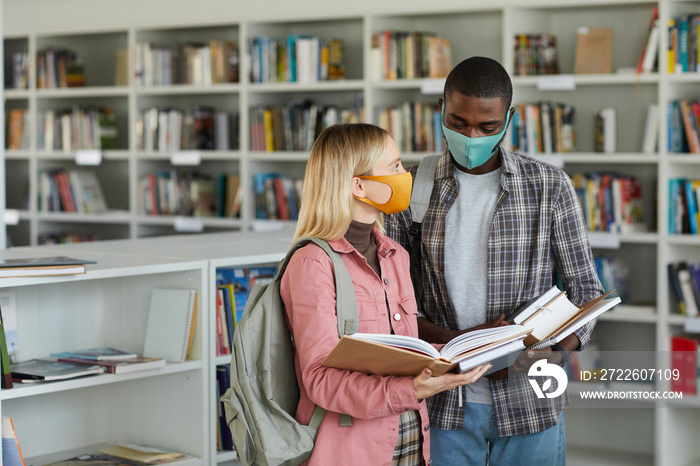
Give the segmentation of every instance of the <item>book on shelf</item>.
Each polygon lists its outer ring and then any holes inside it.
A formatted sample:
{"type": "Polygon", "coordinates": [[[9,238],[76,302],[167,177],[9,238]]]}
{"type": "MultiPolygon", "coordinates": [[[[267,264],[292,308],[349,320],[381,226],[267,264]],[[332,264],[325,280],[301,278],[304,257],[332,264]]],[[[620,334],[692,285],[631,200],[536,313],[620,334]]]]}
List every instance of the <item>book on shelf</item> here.
{"type": "Polygon", "coordinates": [[[576,35],[574,74],[588,74],[611,73],[612,69],[613,29],[606,27],[581,27],[577,28],[576,35]]]}
{"type": "Polygon", "coordinates": [[[187,462],[195,458],[193,456],[181,451],[163,449],[154,447],[130,443],[123,443],[106,446],[100,449],[100,453],[130,461],[136,462],[138,464],[181,464],[187,462]]]}
{"type": "Polygon", "coordinates": [[[617,110],[613,107],[604,107],[596,112],[594,117],[595,121],[594,128],[594,146],[595,152],[612,153],[616,152],[617,126],[617,110]]]}
{"type": "Polygon", "coordinates": [[[51,353],[50,356],[60,358],[75,358],[96,361],[116,360],[125,359],[134,359],[138,357],[137,353],[129,352],[112,347],[104,346],[106,347],[98,347],[80,350],[51,353]]]}
{"type": "Polygon", "coordinates": [[[0,387],[4,389],[13,388],[13,383],[10,365],[11,363],[8,350],[5,327],[5,320],[0,306],[0,387]]]}
{"type": "Polygon", "coordinates": [[[671,368],[679,375],[671,380],[671,390],[674,392],[680,392],[686,395],[695,395],[697,392],[697,380],[698,340],[682,335],[675,335],[671,337],[671,368]]]}
{"type": "Polygon", "coordinates": [[[689,263],[686,261],[678,261],[674,262],[670,262],[667,266],[670,287],[676,302],[679,313],[689,317],[698,317],[700,308],[700,263],[689,263]]]}
{"type": "Polygon", "coordinates": [[[509,322],[521,325],[531,330],[524,342],[527,347],[539,346],[540,342],[545,342],[549,345],[560,342],[565,338],[591,321],[621,302],[620,297],[608,298],[615,290],[611,291],[580,306],[576,306],[567,299],[566,294],[555,285],[544,293],[523,304],[509,313],[505,318],[509,322]]]}
{"type": "Polygon", "coordinates": [[[642,152],[647,153],[655,153],[657,150],[659,127],[658,129],[659,119],[659,108],[658,104],[653,103],[648,106],[642,145],[642,152]]]}
{"type": "Polygon", "coordinates": [[[556,36],[546,33],[541,33],[537,34],[515,34],[514,39],[514,65],[515,75],[525,76],[528,75],[540,75],[559,74],[559,69],[556,36]]]}
{"type": "Polygon", "coordinates": [[[1,422],[2,444],[2,466],[25,466],[25,463],[11,417],[2,416],[1,422]]]}
{"type": "Polygon", "coordinates": [[[174,362],[185,362],[191,348],[195,330],[197,307],[196,291],[191,289],[154,288],[151,293],[143,354],[144,357],[159,358],[174,362]]]}
{"type": "Polygon", "coordinates": [[[586,224],[589,231],[600,231],[624,233],[642,232],[648,230],[645,223],[644,206],[642,198],[641,180],[634,176],[622,176],[616,173],[592,172],[588,174],[574,173],[570,175],[573,182],[575,192],[581,204],[586,224]]]}
{"type": "Polygon", "coordinates": [[[658,5],[655,5],[653,9],[649,26],[642,50],[637,63],[636,72],[639,73],[655,71],[657,69],[658,59],[658,55],[659,37],[660,33],[658,24],[659,10],[658,5]]]}
{"type": "Polygon", "coordinates": [[[669,179],[669,221],[668,232],[671,234],[691,234],[696,235],[700,233],[700,179],[674,178],[669,179]]]}
{"type": "Polygon", "coordinates": [[[95,261],[78,259],[64,256],[52,256],[48,257],[7,259],[0,259],[0,278],[17,277],[46,276],[58,275],[79,274],[86,272],[86,264],[95,264],[95,261]]]}
{"type": "MultiPolygon", "coordinates": [[[[139,445],[125,444],[121,445],[107,444],[103,444],[84,448],[82,452],[76,454],[76,451],[67,452],[62,456],[66,458],[57,461],[52,459],[50,463],[43,463],[44,466],[144,466],[158,464],[167,464],[175,466],[198,466],[202,464],[201,458],[196,457],[188,453],[174,452],[139,445]],[[139,455],[144,458],[157,457],[159,451],[166,453],[177,453],[179,456],[172,456],[168,458],[164,458],[156,462],[150,461],[139,461],[135,459],[124,456],[119,456],[112,454],[102,453],[101,450],[111,451],[130,456],[134,456],[139,455]]],[[[54,454],[50,458],[61,458],[61,454],[54,454]]]]}
{"type": "Polygon", "coordinates": [[[326,367],[358,371],[377,375],[416,376],[426,367],[431,368],[434,377],[454,370],[464,372],[492,361],[499,361],[488,371],[492,372],[508,366],[508,356],[524,349],[523,340],[530,331],[523,326],[514,324],[500,327],[470,331],[455,337],[438,351],[432,344],[415,337],[392,334],[378,334],[358,333],[343,336],[321,364],[326,367]]]}
{"type": "Polygon", "coordinates": [[[12,290],[0,290],[0,317],[3,326],[10,363],[15,363],[19,361],[19,344],[17,320],[16,295],[16,291],[12,290]]]}
{"type": "Polygon", "coordinates": [[[152,358],[137,356],[137,357],[126,359],[113,359],[96,361],[74,357],[58,357],[57,360],[63,362],[89,365],[94,364],[99,365],[104,367],[106,373],[121,374],[149,370],[165,367],[167,361],[162,358],[152,358]]]}
{"type": "Polygon", "coordinates": [[[529,103],[520,103],[514,106],[515,110],[512,119],[512,129],[510,141],[512,150],[522,153],[531,155],[543,153],[565,153],[574,151],[575,143],[574,122],[575,108],[568,104],[545,101],[529,103]]]}
{"type": "Polygon", "coordinates": [[[221,444],[220,447],[221,450],[229,451],[234,450],[234,448],[231,431],[226,421],[225,410],[223,402],[219,398],[231,387],[230,372],[230,365],[216,367],[217,385],[217,402],[218,426],[219,436],[221,444]]]}
{"type": "Polygon", "coordinates": [[[104,367],[96,364],[89,365],[69,363],[46,359],[33,359],[15,364],[11,364],[12,377],[15,382],[27,383],[44,382],[71,379],[91,375],[104,373],[104,367]]]}

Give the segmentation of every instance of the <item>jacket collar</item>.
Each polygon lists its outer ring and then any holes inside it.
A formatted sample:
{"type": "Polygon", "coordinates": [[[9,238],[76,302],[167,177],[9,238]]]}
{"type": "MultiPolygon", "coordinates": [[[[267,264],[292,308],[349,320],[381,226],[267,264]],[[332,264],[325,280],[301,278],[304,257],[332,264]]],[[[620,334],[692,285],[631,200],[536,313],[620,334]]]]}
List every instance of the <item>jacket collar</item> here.
{"type": "MultiPolygon", "coordinates": [[[[517,176],[520,172],[518,164],[514,159],[513,153],[504,149],[503,146],[499,146],[499,150],[501,159],[501,166],[502,170],[501,183],[502,188],[507,190],[507,181],[510,175],[517,176]]],[[[435,180],[444,180],[455,179],[455,169],[451,154],[446,146],[437,164],[435,180]]]]}
{"type": "MultiPolygon", "coordinates": [[[[375,227],[373,227],[371,233],[374,238],[377,248],[377,254],[383,257],[388,257],[392,255],[396,252],[396,245],[392,242],[375,227]]],[[[353,251],[357,252],[355,248],[349,243],[345,237],[338,238],[340,239],[328,241],[329,244],[333,250],[339,253],[352,253],[353,251]]]]}

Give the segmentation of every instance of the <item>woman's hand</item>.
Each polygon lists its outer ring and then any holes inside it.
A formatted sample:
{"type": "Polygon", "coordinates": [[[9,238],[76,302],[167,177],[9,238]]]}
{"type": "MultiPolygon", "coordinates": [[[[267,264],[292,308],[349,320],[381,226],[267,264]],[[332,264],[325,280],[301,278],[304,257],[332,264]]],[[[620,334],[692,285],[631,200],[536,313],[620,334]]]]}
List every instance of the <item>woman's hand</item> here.
{"type": "Polygon", "coordinates": [[[425,368],[422,373],[414,378],[414,388],[416,396],[419,401],[439,393],[459,386],[474,383],[493,365],[489,364],[477,367],[468,372],[460,374],[448,373],[436,377],[432,377],[432,372],[429,368],[425,368]]]}

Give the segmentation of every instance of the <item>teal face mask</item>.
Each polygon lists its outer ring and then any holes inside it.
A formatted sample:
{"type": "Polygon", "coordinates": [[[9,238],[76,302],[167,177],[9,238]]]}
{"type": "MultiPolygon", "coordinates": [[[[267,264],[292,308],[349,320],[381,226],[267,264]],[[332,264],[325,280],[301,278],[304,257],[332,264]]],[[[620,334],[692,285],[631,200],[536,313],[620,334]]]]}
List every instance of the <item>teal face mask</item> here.
{"type": "Polygon", "coordinates": [[[446,127],[444,123],[444,111],[445,105],[443,101],[442,110],[442,127],[447,143],[449,149],[455,161],[461,166],[472,169],[482,165],[491,158],[507,129],[509,121],[510,112],[507,112],[505,125],[502,131],[495,135],[486,136],[475,138],[471,138],[446,127]]]}

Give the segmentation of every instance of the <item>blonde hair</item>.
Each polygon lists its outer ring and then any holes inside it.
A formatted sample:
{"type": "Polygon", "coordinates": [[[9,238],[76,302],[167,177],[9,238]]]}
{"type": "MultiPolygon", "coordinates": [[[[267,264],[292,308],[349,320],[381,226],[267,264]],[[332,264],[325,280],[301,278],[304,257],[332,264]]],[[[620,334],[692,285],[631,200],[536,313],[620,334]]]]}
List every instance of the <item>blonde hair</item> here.
{"type": "MultiPolygon", "coordinates": [[[[314,143],[306,168],[302,192],[302,200],[294,240],[304,237],[314,237],[326,240],[337,240],[345,234],[352,220],[353,207],[352,180],[354,176],[368,175],[382,157],[386,147],[389,134],[385,129],[369,124],[358,123],[354,124],[341,124],[330,126],[321,133],[314,143]]],[[[377,226],[382,229],[378,219],[377,226]]]]}

